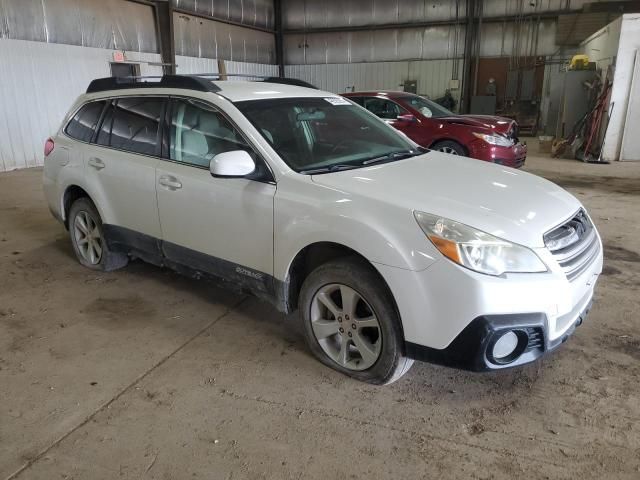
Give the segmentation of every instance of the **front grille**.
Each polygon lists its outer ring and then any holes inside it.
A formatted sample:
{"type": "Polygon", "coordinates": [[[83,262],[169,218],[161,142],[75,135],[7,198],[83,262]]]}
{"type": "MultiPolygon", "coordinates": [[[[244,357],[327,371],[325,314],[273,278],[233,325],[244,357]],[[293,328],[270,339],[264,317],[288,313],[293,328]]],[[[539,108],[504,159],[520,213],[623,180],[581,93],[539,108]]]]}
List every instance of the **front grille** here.
{"type": "Polygon", "coordinates": [[[570,281],[580,275],[597,257],[600,247],[596,231],[584,210],[580,210],[573,218],[544,235],[544,242],[570,281]]]}

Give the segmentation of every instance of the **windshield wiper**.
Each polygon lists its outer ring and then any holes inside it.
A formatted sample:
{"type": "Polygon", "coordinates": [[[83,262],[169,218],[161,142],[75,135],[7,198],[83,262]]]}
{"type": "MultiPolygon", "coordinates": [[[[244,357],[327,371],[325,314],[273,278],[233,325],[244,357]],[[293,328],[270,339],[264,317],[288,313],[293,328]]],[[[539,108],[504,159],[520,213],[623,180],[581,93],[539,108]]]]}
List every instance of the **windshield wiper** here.
{"type": "Polygon", "coordinates": [[[303,174],[312,174],[327,173],[356,168],[361,165],[353,164],[337,164],[324,167],[320,167],[313,169],[302,170],[297,173],[303,174]]]}
{"type": "Polygon", "coordinates": [[[406,151],[394,152],[384,155],[368,159],[363,161],[360,165],[366,165],[388,161],[399,160],[404,158],[408,158],[420,155],[425,152],[417,150],[408,150],[406,151]]]}

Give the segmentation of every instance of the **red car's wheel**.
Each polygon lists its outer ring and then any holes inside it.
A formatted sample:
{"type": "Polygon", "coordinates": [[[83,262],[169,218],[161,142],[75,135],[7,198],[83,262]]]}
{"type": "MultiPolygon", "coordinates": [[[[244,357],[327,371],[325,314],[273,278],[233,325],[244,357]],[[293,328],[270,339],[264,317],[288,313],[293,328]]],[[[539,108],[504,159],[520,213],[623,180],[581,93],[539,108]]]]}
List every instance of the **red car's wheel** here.
{"type": "Polygon", "coordinates": [[[467,154],[463,146],[458,143],[453,141],[448,140],[446,141],[442,141],[438,142],[431,147],[432,150],[440,151],[444,153],[449,153],[447,154],[455,155],[466,156],[467,154]]]}

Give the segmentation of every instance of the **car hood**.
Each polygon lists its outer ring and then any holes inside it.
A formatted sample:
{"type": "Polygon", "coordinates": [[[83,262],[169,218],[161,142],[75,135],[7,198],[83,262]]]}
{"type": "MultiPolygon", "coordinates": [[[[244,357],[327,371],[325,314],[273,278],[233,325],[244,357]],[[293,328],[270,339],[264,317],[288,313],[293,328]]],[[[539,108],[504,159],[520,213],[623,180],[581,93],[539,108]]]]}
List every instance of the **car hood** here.
{"type": "Polygon", "coordinates": [[[562,188],[542,178],[519,170],[461,157],[456,157],[438,152],[433,151],[417,157],[363,168],[312,176],[313,182],[371,202],[371,208],[375,208],[376,201],[391,204],[409,212],[417,210],[448,218],[487,232],[504,239],[533,248],[544,247],[543,234],[572,216],[582,206],[578,200],[562,188]]]}
{"type": "Polygon", "coordinates": [[[509,134],[516,124],[514,120],[508,118],[495,116],[483,115],[449,115],[451,116],[439,117],[436,120],[444,121],[448,123],[455,124],[466,125],[480,129],[493,131],[505,135],[509,134]]]}

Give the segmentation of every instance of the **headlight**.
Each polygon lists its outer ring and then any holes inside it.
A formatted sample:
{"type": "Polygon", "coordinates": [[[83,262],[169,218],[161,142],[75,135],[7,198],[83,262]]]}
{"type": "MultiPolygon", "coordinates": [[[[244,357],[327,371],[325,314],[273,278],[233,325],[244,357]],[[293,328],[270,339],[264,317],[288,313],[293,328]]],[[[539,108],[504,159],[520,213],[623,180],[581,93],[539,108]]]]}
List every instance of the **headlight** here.
{"type": "Polygon", "coordinates": [[[415,210],[414,215],[420,227],[438,250],[449,259],[460,265],[480,273],[498,276],[506,272],[530,273],[547,271],[546,266],[533,251],[523,246],[512,243],[455,221],[415,210]]]}
{"type": "Polygon", "coordinates": [[[494,145],[506,147],[510,147],[514,145],[514,141],[513,140],[503,136],[495,134],[485,134],[477,133],[473,132],[473,135],[479,138],[492,145],[494,145]]]}

